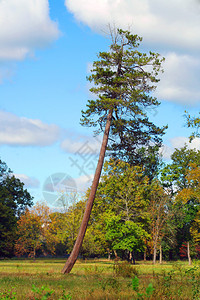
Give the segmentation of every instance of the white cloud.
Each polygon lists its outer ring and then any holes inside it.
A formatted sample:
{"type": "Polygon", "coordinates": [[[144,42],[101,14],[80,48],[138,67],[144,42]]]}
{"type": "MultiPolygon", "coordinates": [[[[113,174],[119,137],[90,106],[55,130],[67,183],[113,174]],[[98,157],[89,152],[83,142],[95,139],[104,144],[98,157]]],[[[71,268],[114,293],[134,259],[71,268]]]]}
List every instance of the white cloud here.
{"type": "Polygon", "coordinates": [[[73,13],[77,20],[86,24],[92,28],[99,31],[103,29],[106,24],[115,22],[117,26],[125,28],[130,24],[136,33],[144,37],[145,42],[149,44],[156,44],[177,47],[177,48],[194,49],[200,49],[200,41],[199,37],[200,25],[200,3],[196,0],[170,0],[166,1],[154,0],[95,0],[95,4],[93,0],[65,0],[65,4],[68,10],[73,13]]]}
{"type": "Polygon", "coordinates": [[[174,150],[173,148],[168,146],[164,144],[164,146],[163,144],[159,151],[160,157],[165,160],[169,160],[170,159],[172,154],[173,154],[174,150]]]}
{"type": "Polygon", "coordinates": [[[193,149],[200,150],[200,138],[195,138],[190,144],[189,139],[190,138],[178,136],[169,140],[169,145],[164,144],[161,148],[160,150],[160,154],[163,159],[169,160],[171,157],[171,156],[175,150],[175,148],[179,149],[187,145],[189,149],[193,149]]]}
{"type": "Polygon", "coordinates": [[[0,111],[0,144],[15,146],[45,146],[50,145],[57,141],[59,137],[60,132],[59,127],[53,124],[49,125],[44,123],[40,120],[36,119],[30,119],[23,117],[19,117],[13,114],[4,111],[0,111]]]}
{"type": "Polygon", "coordinates": [[[40,184],[39,180],[33,177],[30,177],[24,174],[14,174],[15,177],[19,179],[20,179],[20,181],[24,183],[27,188],[37,188],[41,185],[40,184]]]}
{"type": "Polygon", "coordinates": [[[190,138],[184,137],[174,137],[176,138],[172,138],[170,141],[173,148],[179,148],[184,147],[185,143],[187,145],[189,149],[195,149],[200,150],[200,138],[195,138],[190,144],[189,139],[190,138]]]}
{"type": "Polygon", "coordinates": [[[200,100],[199,74],[200,64],[200,58],[187,55],[179,55],[175,53],[170,53],[165,56],[166,60],[163,66],[164,68],[164,73],[160,77],[161,81],[159,82],[158,87],[154,95],[160,99],[164,99],[170,101],[176,102],[182,104],[188,104],[192,105],[197,104],[200,100]]]}
{"type": "Polygon", "coordinates": [[[144,45],[152,50],[156,49],[161,53],[165,53],[166,61],[164,65],[164,75],[161,75],[161,80],[158,86],[155,96],[162,100],[172,101],[181,104],[187,104],[194,105],[200,102],[199,74],[200,62],[199,52],[200,48],[200,41],[199,37],[200,27],[200,1],[196,0],[170,0],[166,1],[154,0],[96,0],[95,3],[91,0],[65,0],[65,5],[78,21],[82,22],[100,33],[104,32],[106,27],[109,23],[125,29],[129,26],[133,32],[143,37],[144,45]],[[181,52],[183,54],[177,54],[177,51],[181,52]]]}
{"type": "Polygon", "coordinates": [[[36,48],[44,47],[48,45],[59,36],[59,32],[58,27],[56,23],[50,19],[49,14],[49,5],[48,0],[1,0],[0,3],[0,60],[20,60],[24,59],[27,55],[31,55],[36,48]]]}
{"type": "Polygon", "coordinates": [[[72,137],[66,138],[61,144],[61,148],[66,152],[74,154],[79,154],[87,156],[88,155],[97,155],[99,152],[101,144],[101,139],[98,137],[93,137],[93,138],[86,136],[81,136],[75,135],[72,137]]]}

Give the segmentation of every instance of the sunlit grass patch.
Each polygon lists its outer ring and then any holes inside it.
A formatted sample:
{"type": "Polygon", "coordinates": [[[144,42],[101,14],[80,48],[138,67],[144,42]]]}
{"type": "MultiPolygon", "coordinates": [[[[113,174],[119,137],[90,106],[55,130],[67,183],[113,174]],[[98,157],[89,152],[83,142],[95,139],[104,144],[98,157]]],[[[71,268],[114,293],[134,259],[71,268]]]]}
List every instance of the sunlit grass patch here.
{"type": "MultiPolygon", "coordinates": [[[[133,266],[124,262],[117,262],[117,272],[116,269],[116,262],[112,261],[89,260],[85,261],[81,260],[77,261],[71,273],[67,275],[60,273],[66,260],[56,259],[36,259],[34,262],[30,260],[5,260],[0,261],[0,292],[16,293],[16,299],[35,299],[37,290],[42,294],[48,294],[48,299],[84,299],[88,300],[97,299],[138,299],[137,293],[145,295],[150,282],[152,285],[154,295],[148,299],[200,299],[200,293],[198,289],[200,285],[200,279],[198,265],[197,261],[195,266],[190,267],[184,262],[173,262],[153,265],[151,262],[140,262],[133,266]],[[134,291],[132,287],[132,280],[137,277],[139,282],[138,291],[134,291]],[[197,294],[199,298],[195,298],[197,294]],[[35,292],[32,288],[35,287],[35,292]]],[[[8,300],[13,298],[4,298],[8,300]]]]}

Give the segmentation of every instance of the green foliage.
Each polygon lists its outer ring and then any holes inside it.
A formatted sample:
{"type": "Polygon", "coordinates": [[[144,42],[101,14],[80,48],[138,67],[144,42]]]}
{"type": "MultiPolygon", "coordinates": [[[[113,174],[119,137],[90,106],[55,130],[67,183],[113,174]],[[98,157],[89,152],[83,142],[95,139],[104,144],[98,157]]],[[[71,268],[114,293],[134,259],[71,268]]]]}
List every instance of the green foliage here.
{"type": "Polygon", "coordinates": [[[117,278],[113,277],[109,277],[105,278],[101,277],[100,279],[99,277],[98,284],[103,291],[105,291],[105,290],[110,288],[116,290],[120,291],[120,284],[117,278]]]}
{"type": "Polygon", "coordinates": [[[120,250],[132,252],[133,251],[140,252],[144,250],[144,245],[145,241],[149,236],[146,230],[145,225],[147,224],[149,216],[147,211],[149,202],[148,195],[149,183],[148,179],[144,174],[141,167],[136,166],[132,166],[122,161],[111,160],[105,164],[104,173],[98,188],[91,219],[100,224],[100,227],[105,236],[109,249],[120,250]]]}
{"type": "Polygon", "coordinates": [[[7,290],[9,291],[0,292],[0,300],[15,300],[18,298],[15,297],[16,293],[16,292],[11,291],[13,290],[7,290]]]}
{"type": "Polygon", "coordinates": [[[132,280],[132,287],[133,291],[137,292],[137,299],[147,299],[151,297],[155,289],[154,290],[153,286],[151,282],[147,287],[145,291],[145,293],[141,293],[137,291],[139,291],[139,279],[136,275],[132,280]]]}
{"type": "Polygon", "coordinates": [[[162,186],[158,180],[153,180],[151,184],[151,188],[149,196],[150,196],[149,213],[150,220],[149,225],[153,254],[153,260],[154,264],[156,261],[156,256],[158,245],[160,245],[164,236],[165,236],[169,233],[168,226],[168,221],[171,216],[171,210],[167,209],[168,207],[169,209],[169,197],[162,186]]]}
{"type": "Polygon", "coordinates": [[[14,243],[16,235],[16,225],[18,217],[23,213],[26,207],[32,205],[32,198],[26,189],[24,189],[24,184],[18,179],[13,176],[12,173],[5,163],[0,160],[0,256],[12,256],[13,252],[14,243]]]}
{"type": "MultiPolygon", "coordinates": [[[[49,287],[45,286],[43,286],[40,288],[39,288],[34,285],[32,286],[32,290],[35,294],[39,295],[34,297],[35,300],[46,300],[50,298],[52,294],[56,293],[55,292],[54,290],[50,290],[49,287]],[[37,297],[39,296],[39,298],[37,297]]],[[[58,300],[71,300],[72,298],[70,294],[66,294],[65,290],[63,290],[62,295],[58,300]]]]}
{"type": "Polygon", "coordinates": [[[199,131],[200,123],[200,118],[198,117],[192,117],[186,110],[185,112],[186,124],[188,128],[193,128],[196,130],[193,132],[192,133],[189,138],[190,138],[190,143],[194,138],[199,137],[200,137],[199,131]]]}
{"type": "Polygon", "coordinates": [[[54,292],[54,291],[49,289],[49,287],[43,286],[40,288],[39,288],[34,285],[32,287],[32,291],[38,295],[38,296],[35,297],[35,300],[47,300],[54,292]],[[38,297],[39,295],[39,299],[38,297]]]}
{"type": "Polygon", "coordinates": [[[164,133],[166,127],[160,128],[153,124],[149,119],[146,112],[151,109],[155,109],[160,103],[153,97],[151,92],[155,89],[158,81],[157,75],[161,70],[161,64],[164,60],[158,53],[149,52],[148,54],[137,51],[142,38],[127,31],[111,29],[112,43],[108,52],[100,52],[98,56],[98,60],[93,63],[92,73],[87,79],[95,85],[89,90],[98,96],[97,100],[89,100],[85,111],[82,111],[82,115],[81,124],[85,126],[92,126],[97,127],[96,134],[104,130],[108,112],[112,113],[110,137],[108,149],[110,150],[110,154],[116,157],[125,159],[130,162],[134,160],[134,164],[138,165],[147,158],[147,153],[153,152],[152,144],[159,146],[161,145],[161,137],[164,133]],[[143,146],[143,151],[138,150],[143,146]],[[148,149],[146,154],[144,149],[148,149]]]}
{"type": "Polygon", "coordinates": [[[74,201],[70,207],[68,207],[67,211],[63,213],[57,213],[55,220],[56,226],[55,224],[58,239],[62,245],[65,245],[69,254],[71,252],[78,233],[79,228],[81,223],[85,207],[85,201],[80,200],[82,201],[74,201]]]}
{"type": "Polygon", "coordinates": [[[137,292],[138,292],[139,286],[139,279],[136,275],[132,280],[132,289],[137,292]]]}
{"type": "Polygon", "coordinates": [[[106,221],[106,238],[113,243],[112,244],[113,249],[117,250],[121,249],[122,250],[127,250],[131,252],[134,250],[138,252],[140,252],[144,250],[144,244],[145,240],[149,237],[148,233],[141,227],[143,227],[141,223],[136,223],[132,221],[126,221],[122,223],[119,216],[114,216],[114,215],[109,217],[106,221]]]}
{"type": "Polygon", "coordinates": [[[200,151],[195,149],[188,149],[188,148],[187,144],[185,146],[179,149],[175,149],[174,153],[171,156],[172,163],[166,165],[161,171],[161,181],[165,187],[169,188],[170,189],[172,194],[183,189],[188,187],[188,183],[187,176],[188,170],[191,169],[191,165],[195,163],[198,166],[200,166],[200,151]]]}
{"type": "Polygon", "coordinates": [[[190,283],[191,281],[192,287],[192,299],[199,299],[200,293],[200,276],[199,267],[197,266],[195,266],[187,270],[186,271],[186,275],[188,275],[189,279],[190,283]]]}
{"type": "Polygon", "coordinates": [[[113,266],[114,275],[118,277],[120,276],[124,278],[130,278],[134,276],[132,275],[138,275],[138,270],[134,266],[129,263],[125,261],[123,262],[115,262],[113,266]]]}

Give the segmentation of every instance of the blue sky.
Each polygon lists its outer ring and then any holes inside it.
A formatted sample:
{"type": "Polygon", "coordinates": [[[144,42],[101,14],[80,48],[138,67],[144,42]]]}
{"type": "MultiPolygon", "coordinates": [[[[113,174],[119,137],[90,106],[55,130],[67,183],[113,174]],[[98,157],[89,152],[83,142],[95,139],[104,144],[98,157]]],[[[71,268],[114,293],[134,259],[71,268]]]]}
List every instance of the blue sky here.
{"type": "MultiPolygon", "coordinates": [[[[169,0],[164,3],[158,0],[98,0],[94,1],[90,0],[61,0],[57,1],[37,0],[0,0],[0,154],[1,158],[26,185],[31,194],[35,197],[35,201],[44,199],[43,191],[47,186],[48,178],[55,180],[57,174],[59,179],[72,177],[76,185],[81,190],[86,187],[94,172],[100,139],[94,139],[92,130],[83,127],[79,124],[81,113],[91,95],[89,91],[89,84],[86,80],[90,67],[98,52],[108,50],[109,40],[105,33],[109,23],[125,29],[130,27],[133,33],[143,37],[142,47],[144,51],[157,51],[167,59],[163,65],[165,72],[160,76],[161,80],[155,93],[162,105],[155,111],[149,112],[150,118],[158,125],[162,126],[168,124],[169,128],[164,138],[163,152],[164,158],[168,159],[174,148],[183,146],[191,131],[184,126],[184,111],[188,110],[192,115],[197,115],[200,110],[200,50],[200,0],[169,0]]],[[[190,147],[200,148],[200,142],[197,138],[190,147]]]]}

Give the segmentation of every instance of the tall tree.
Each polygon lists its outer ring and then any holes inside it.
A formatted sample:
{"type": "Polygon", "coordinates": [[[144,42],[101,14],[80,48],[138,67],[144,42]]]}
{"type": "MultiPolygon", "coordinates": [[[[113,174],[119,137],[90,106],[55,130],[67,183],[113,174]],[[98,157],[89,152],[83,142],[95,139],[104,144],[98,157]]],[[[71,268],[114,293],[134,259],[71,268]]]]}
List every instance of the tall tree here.
{"type": "Polygon", "coordinates": [[[15,244],[15,255],[20,256],[27,253],[29,256],[34,258],[35,260],[36,254],[36,250],[40,249],[42,245],[42,225],[40,217],[36,214],[35,214],[28,209],[26,209],[25,213],[21,215],[17,223],[18,225],[17,230],[17,234],[18,238],[15,244]]]}
{"type": "Polygon", "coordinates": [[[109,214],[107,217],[106,222],[106,237],[111,243],[113,251],[114,250],[122,250],[128,254],[128,255],[127,259],[132,261],[135,265],[135,253],[144,251],[145,247],[145,240],[149,238],[149,234],[147,232],[144,228],[142,222],[137,223],[131,220],[127,220],[123,222],[122,221],[120,216],[119,215],[117,216],[113,214],[109,214]]]}
{"type": "Polygon", "coordinates": [[[187,169],[186,176],[186,187],[177,193],[175,200],[176,202],[175,204],[179,206],[182,211],[182,216],[183,224],[180,223],[181,227],[182,234],[184,239],[182,242],[187,242],[187,252],[188,256],[189,264],[191,264],[190,249],[190,245],[193,241],[198,240],[198,219],[200,208],[200,166],[198,166],[194,163],[191,163],[189,168],[187,169]]]}
{"type": "Polygon", "coordinates": [[[154,181],[151,185],[150,198],[149,212],[150,216],[150,221],[151,235],[153,243],[153,262],[155,265],[156,261],[156,257],[157,253],[158,245],[160,245],[160,251],[161,249],[161,244],[162,238],[164,235],[164,226],[166,226],[167,217],[169,212],[167,212],[167,208],[168,196],[161,185],[158,181],[154,181]]]}
{"type": "Polygon", "coordinates": [[[91,126],[99,126],[96,133],[104,132],[103,139],[97,166],[82,222],[77,239],[72,252],[62,271],[64,273],[70,272],[78,256],[83,240],[91,212],[102,169],[108,141],[110,129],[111,133],[109,143],[109,148],[111,152],[120,154],[129,153],[133,155],[138,147],[150,145],[152,142],[157,143],[162,142],[160,137],[164,132],[164,128],[157,127],[147,118],[147,109],[150,107],[157,107],[159,103],[156,98],[152,97],[151,93],[155,88],[155,84],[159,81],[157,75],[161,68],[161,60],[158,54],[151,52],[148,54],[139,52],[137,49],[142,39],[136,35],[132,35],[130,32],[119,29],[111,32],[112,42],[109,52],[100,52],[98,56],[99,60],[93,63],[92,75],[87,79],[95,85],[89,90],[98,96],[97,100],[89,100],[86,111],[82,111],[82,125],[91,126]]]}
{"type": "Polygon", "coordinates": [[[25,212],[20,217],[17,223],[17,239],[15,245],[15,255],[19,256],[27,254],[31,257],[35,258],[37,250],[41,250],[45,254],[49,253],[51,254],[55,254],[56,246],[60,241],[57,232],[58,231],[57,224],[57,220],[55,214],[51,213],[50,209],[46,204],[37,202],[33,208],[29,209],[27,208],[25,212]]]}
{"type": "Polygon", "coordinates": [[[149,202],[148,196],[149,192],[149,180],[144,174],[142,168],[138,166],[133,166],[123,161],[110,159],[109,162],[106,162],[104,168],[104,173],[99,184],[92,214],[95,214],[96,220],[103,219],[104,221],[104,228],[101,228],[104,232],[111,249],[115,251],[119,249],[123,255],[128,254],[128,260],[131,256],[134,261],[134,253],[143,251],[145,247],[144,240],[148,238],[149,236],[146,229],[149,218],[148,208],[149,202]]]}
{"type": "Polygon", "coordinates": [[[16,229],[17,221],[22,212],[24,212],[27,206],[32,206],[32,198],[26,189],[24,189],[24,184],[20,180],[13,176],[11,170],[7,167],[6,163],[5,163],[0,160],[0,256],[12,256],[14,248],[14,243],[16,236],[16,229]]]}
{"type": "Polygon", "coordinates": [[[171,156],[171,163],[166,165],[161,171],[161,181],[164,187],[168,188],[173,196],[176,192],[180,191],[188,186],[187,174],[189,169],[191,169],[191,164],[194,163],[198,166],[200,166],[200,151],[195,149],[189,149],[187,145],[179,149],[177,149],[177,147],[171,156]]]}

